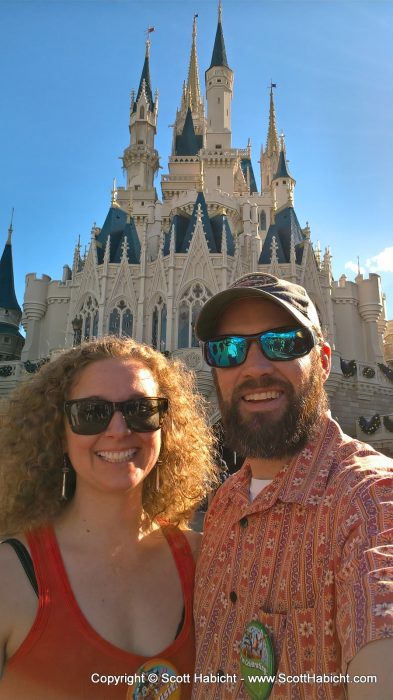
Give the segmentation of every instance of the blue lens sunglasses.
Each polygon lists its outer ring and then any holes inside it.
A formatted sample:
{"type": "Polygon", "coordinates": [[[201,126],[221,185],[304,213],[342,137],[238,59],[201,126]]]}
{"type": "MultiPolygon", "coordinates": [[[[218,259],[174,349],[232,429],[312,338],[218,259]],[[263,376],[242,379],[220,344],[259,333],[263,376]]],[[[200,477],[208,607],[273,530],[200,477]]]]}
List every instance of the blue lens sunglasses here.
{"type": "Polygon", "coordinates": [[[317,338],[311,329],[301,326],[293,328],[283,327],[262,332],[257,334],[245,335],[234,334],[222,335],[202,343],[204,358],[208,365],[217,368],[228,368],[238,366],[245,362],[251,342],[256,341],[265,357],[273,361],[288,361],[302,357],[308,354],[317,342],[317,338]]]}

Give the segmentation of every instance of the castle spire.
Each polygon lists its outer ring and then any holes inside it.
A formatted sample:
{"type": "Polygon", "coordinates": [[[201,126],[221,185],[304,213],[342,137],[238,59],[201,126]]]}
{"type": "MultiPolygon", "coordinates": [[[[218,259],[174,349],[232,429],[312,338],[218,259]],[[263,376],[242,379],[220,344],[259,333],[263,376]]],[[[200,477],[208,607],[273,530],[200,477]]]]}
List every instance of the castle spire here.
{"type": "Polygon", "coordinates": [[[218,11],[218,21],[215,40],[210,67],[209,68],[220,66],[224,66],[229,67],[226,54],[225,45],[222,26],[222,4],[221,0],[219,0],[218,11]]]}
{"type": "Polygon", "coordinates": [[[269,119],[269,123],[267,139],[266,146],[266,153],[270,156],[274,153],[279,153],[279,141],[277,129],[276,124],[275,107],[274,103],[273,90],[276,86],[276,84],[271,82],[270,87],[270,96],[269,119]]]}
{"type": "Polygon", "coordinates": [[[196,44],[196,20],[199,15],[195,14],[193,20],[192,44],[189,65],[187,85],[187,92],[189,96],[189,106],[193,109],[197,108],[200,105],[201,101],[199,74],[196,44]]]}
{"type": "Polygon", "coordinates": [[[11,222],[8,231],[8,236],[0,262],[0,309],[12,310],[17,312],[21,315],[21,310],[16,297],[14,283],[13,263],[11,237],[13,229],[12,227],[13,209],[12,211],[11,222]]]}
{"type": "Polygon", "coordinates": [[[14,208],[12,208],[11,219],[10,224],[8,229],[8,233],[7,244],[11,244],[11,241],[13,229],[12,225],[14,210],[14,208]]]}
{"type": "Polygon", "coordinates": [[[151,87],[150,74],[149,58],[150,54],[150,41],[148,37],[146,40],[145,57],[140,80],[137,96],[134,102],[133,107],[133,111],[136,111],[139,99],[144,91],[149,107],[150,111],[153,111],[154,107],[152,91],[151,87]]]}

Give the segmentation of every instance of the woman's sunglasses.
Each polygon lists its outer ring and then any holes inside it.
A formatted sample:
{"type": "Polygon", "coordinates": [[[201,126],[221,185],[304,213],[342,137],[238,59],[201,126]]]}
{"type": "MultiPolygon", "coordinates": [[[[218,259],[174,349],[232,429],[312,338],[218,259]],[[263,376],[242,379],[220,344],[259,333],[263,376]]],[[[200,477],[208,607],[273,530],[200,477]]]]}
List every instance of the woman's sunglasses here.
{"type": "Polygon", "coordinates": [[[157,430],[161,427],[163,418],[168,409],[168,398],[143,397],[120,402],[113,402],[97,398],[89,398],[65,401],[64,410],[69,422],[72,432],[81,435],[95,435],[104,431],[108,426],[116,410],[121,412],[129,429],[138,432],[152,432],[157,430]]]}
{"type": "Polygon", "coordinates": [[[271,330],[251,335],[223,335],[207,341],[203,343],[204,358],[208,365],[218,368],[225,368],[238,366],[245,362],[251,342],[256,341],[265,357],[273,361],[287,361],[299,358],[308,354],[315,345],[317,340],[314,334],[310,329],[303,327],[288,328],[284,327],[271,330]]]}

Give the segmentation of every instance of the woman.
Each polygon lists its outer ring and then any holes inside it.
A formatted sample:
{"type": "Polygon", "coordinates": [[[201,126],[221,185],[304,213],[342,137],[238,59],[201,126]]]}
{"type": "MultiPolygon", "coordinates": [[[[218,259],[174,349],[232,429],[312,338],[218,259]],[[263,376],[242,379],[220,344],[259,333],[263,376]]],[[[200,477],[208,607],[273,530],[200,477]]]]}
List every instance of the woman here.
{"type": "Polygon", "coordinates": [[[65,700],[97,698],[190,698],[194,658],[192,616],[193,556],[197,552],[199,536],[185,527],[215,473],[211,455],[212,439],[201,412],[201,397],[193,392],[193,379],[180,363],[172,362],[159,353],[132,340],[107,337],[66,351],[49,363],[14,393],[0,441],[0,531],[22,543],[30,552],[34,567],[28,579],[13,548],[15,542],[0,544],[0,643],[3,672],[0,688],[0,700],[65,700]],[[37,579],[39,599],[33,590],[37,579]]]}

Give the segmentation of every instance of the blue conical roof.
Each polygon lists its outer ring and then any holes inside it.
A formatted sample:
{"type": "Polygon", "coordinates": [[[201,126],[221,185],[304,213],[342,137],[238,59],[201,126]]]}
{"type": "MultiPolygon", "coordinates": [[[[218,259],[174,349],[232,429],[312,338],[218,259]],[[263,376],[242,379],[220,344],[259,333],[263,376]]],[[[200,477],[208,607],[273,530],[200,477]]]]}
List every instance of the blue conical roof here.
{"type": "Polygon", "coordinates": [[[221,20],[219,19],[217,27],[214,45],[210,67],[211,68],[215,66],[224,66],[229,67],[226,54],[224,38],[223,33],[221,20]]]}
{"type": "Polygon", "coordinates": [[[133,218],[128,222],[127,214],[122,209],[115,207],[110,207],[102,229],[96,239],[98,263],[102,264],[104,257],[106,245],[110,235],[110,242],[109,261],[112,263],[119,263],[122,255],[122,243],[125,236],[127,238],[128,248],[128,263],[137,265],[140,261],[141,246],[133,218]]]}
{"type": "Polygon", "coordinates": [[[0,262],[0,307],[4,309],[15,310],[21,314],[22,313],[16,297],[14,285],[13,263],[11,242],[10,239],[6,242],[0,262]]]}
{"type": "Polygon", "coordinates": [[[271,247],[273,236],[275,236],[277,245],[277,258],[279,263],[290,263],[291,241],[292,237],[295,245],[296,260],[297,264],[301,264],[305,237],[299,224],[294,208],[291,206],[281,210],[276,214],[275,223],[270,225],[266,238],[264,242],[259,260],[259,264],[266,264],[270,263],[271,257],[271,247]]]}
{"type": "Polygon", "coordinates": [[[141,95],[143,87],[143,81],[145,81],[145,91],[149,106],[150,111],[153,111],[154,106],[150,78],[149,60],[148,49],[146,53],[143,67],[140,82],[136,99],[133,107],[133,111],[136,111],[137,107],[137,103],[141,95]]]}
{"type": "Polygon", "coordinates": [[[181,156],[192,155],[196,155],[203,145],[201,135],[196,136],[193,122],[191,109],[188,107],[185,121],[182,133],[176,136],[175,154],[181,156]]]}
{"type": "Polygon", "coordinates": [[[197,217],[198,205],[201,204],[201,216],[203,228],[210,253],[217,253],[217,248],[210,221],[208,214],[205,198],[203,192],[199,192],[197,197],[184,239],[182,245],[181,252],[184,253],[188,251],[190,245],[197,221],[197,217]]]}
{"type": "Polygon", "coordinates": [[[275,179],[278,178],[284,177],[291,178],[291,176],[288,171],[287,164],[284,151],[282,150],[281,149],[278,164],[277,171],[275,175],[275,179]]]}
{"type": "Polygon", "coordinates": [[[230,256],[234,256],[235,252],[235,246],[234,237],[225,214],[219,214],[209,220],[211,224],[217,248],[217,252],[222,252],[222,234],[224,228],[224,233],[226,241],[227,253],[230,256]]]}

